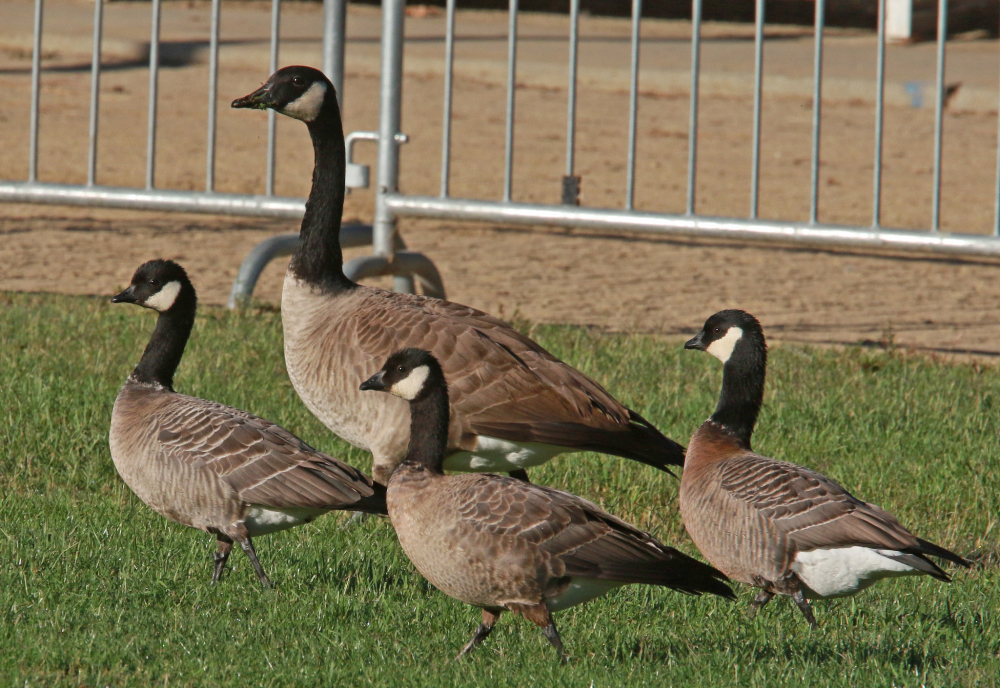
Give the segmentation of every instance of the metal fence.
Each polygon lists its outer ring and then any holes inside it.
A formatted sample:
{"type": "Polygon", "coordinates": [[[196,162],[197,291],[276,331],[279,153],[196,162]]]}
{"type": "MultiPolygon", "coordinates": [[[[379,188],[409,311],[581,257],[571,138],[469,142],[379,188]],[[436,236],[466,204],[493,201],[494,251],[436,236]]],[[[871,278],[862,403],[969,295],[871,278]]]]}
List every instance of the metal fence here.
{"type": "MultiPolygon", "coordinates": [[[[1000,256],[1000,154],[997,158],[997,197],[993,235],[954,234],[940,231],[942,131],[948,2],[939,1],[931,222],[928,231],[887,229],[881,225],[883,126],[885,91],[885,0],[878,0],[878,32],[872,220],[869,226],[838,226],[818,223],[823,47],[825,0],[816,0],[814,33],[810,208],[808,222],[782,222],[760,219],[761,109],[765,0],[756,0],[750,212],[747,218],[709,217],[695,213],[697,174],[702,1],[692,1],[691,66],[686,205],[684,214],[642,212],[634,207],[641,14],[643,0],[632,0],[628,142],[626,190],[621,209],[579,207],[579,179],[575,174],[577,67],[580,0],[570,0],[566,143],[566,172],[562,182],[562,205],[513,202],[511,193],[514,146],[518,27],[518,0],[511,0],[509,17],[503,196],[500,202],[458,198],[449,195],[456,0],[447,0],[440,195],[416,196],[399,193],[399,144],[407,139],[401,131],[405,0],[383,0],[379,124],[377,132],[354,132],[347,137],[349,161],[355,140],[378,140],[375,216],[373,226],[347,226],[342,234],[345,245],[373,244],[373,255],[351,261],[344,269],[352,278],[396,274],[395,288],[412,292],[415,277],[429,294],[444,296],[435,266],[423,254],[407,252],[396,230],[397,218],[405,216],[511,224],[543,225],[651,232],[829,246],[849,246],[972,255],[1000,256]]],[[[37,181],[39,83],[41,62],[43,0],[35,0],[29,172],[26,182],[0,181],[0,200],[300,218],[305,206],[301,199],[274,197],[275,113],[269,112],[266,193],[262,196],[217,193],[214,189],[216,81],[218,61],[220,0],[212,0],[206,190],[199,193],[155,188],[157,90],[160,0],[152,1],[146,188],[105,187],[95,184],[101,51],[102,0],[95,0],[90,111],[90,142],[87,185],[60,185],[37,181]]],[[[346,0],[325,0],[323,67],[341,94],[343,89],[346,0]]],[[[274,238],[257,247],[245,261],[233,289],[230,306],[248,297],[265,262],[294,249],[295,235],[274,238]]],[[[271,70],[278,68],[280,0],[272,0],[271,70]]],[[[348,186],[367,186],[367,168],[349,163],[348,186]]]]}

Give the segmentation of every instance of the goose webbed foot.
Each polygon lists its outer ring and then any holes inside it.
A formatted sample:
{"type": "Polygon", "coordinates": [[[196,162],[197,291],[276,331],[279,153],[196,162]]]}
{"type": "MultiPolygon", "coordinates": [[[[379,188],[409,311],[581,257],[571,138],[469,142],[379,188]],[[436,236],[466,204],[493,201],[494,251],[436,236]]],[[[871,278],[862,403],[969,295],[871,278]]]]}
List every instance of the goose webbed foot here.
{"type": "Polygon", "coordinates": [[[559,634],[554,622],[550,619],[549,624],[543,629],[543,633],[556,650],[559,657],[560,663],[564,665],[568,663],[570,657],[565,651],[559,634]]]}
{"type": "Polygon", "coordinates": [[[228,558],[232,549],[233,540],[221,534],[217,534],[217,550],[214,556],[214,568],[212,578],[213,585],[219,582],[225,569],[228,558]]]}
{"type": "Polygon", "coordinates": [[[482,615],[483,620],[470,641],[464,647],[455,658],[457,661],[477,647],[492,631],[500,612],[483,609],[482,615]]]}
{"type": "Polygon", "coordinates": [[[812,628],[818,628],[818,624],[814,616],[810,606],[803,593],[801,587],[797,587],[790,595],[812,628]]]}
{"type": "Polygon", "coordinates": [[[247,537],[240,541],[240,545],[250,560],[258,579],[264,588],[274,588],[274,584],[265,573],[257,557],[251,538],[247,537]]]}

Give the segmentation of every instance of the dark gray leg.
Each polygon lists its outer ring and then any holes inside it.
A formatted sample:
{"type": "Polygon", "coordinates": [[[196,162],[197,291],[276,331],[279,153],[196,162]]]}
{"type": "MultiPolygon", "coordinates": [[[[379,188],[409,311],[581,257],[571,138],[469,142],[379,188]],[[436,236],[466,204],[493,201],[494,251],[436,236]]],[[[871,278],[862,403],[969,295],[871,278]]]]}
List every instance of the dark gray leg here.
{"type": "Polygon", "coordinates": [[[515,478],[524,482],[529,483],[531,482],[525,469],[517,469],[519,470],[509,471],[508,474],[510,477],[515,478]]]}
{"type": "Polygon", "coordinates": [[[810,606],[799,586],[792,592],[791,596],[811,627],[818,628],[818,626],[810,606]]]}
{"type": "Polygon", "coordinates": [[[543,633],[556,650],[558,654],[561,664],[565,664],[568,662],[569,658],[565,651],[557,629],[550,617],[549,624],[544,628],[543,633]]]}
{"type": "Polygon", "coordinates": [[[774,593],[764,590],[760,590],[751,603],[751,618],[756,616],[759,611],[774,597],[774,593]]]}
{"type": "Polygon", "coordinates": [[[219,582],[226,566],[227,561],[231,551],[233,542],[229,537],[221,534],[217,534],[217,550],[214,556],[214,569],[212,579],[212,584],[219,582]]]}
{"type": "Polygon", "coordinates": [[[460,659],[478,646],[491,632],[498,617],[499,619],[500,611],[493,612],[483,608],[483,620],[472,638],[455,658],[456,660],[460,659]]]}
{"type": "Polygon", "coordinates": [[[243,550],[247,555],[262,586],[266,588],[273,588],[275,584],[268,578],[259,562],[254,548],[251,539],[248,537],[243,540],[240,540],[240,544],[243,550]]]}

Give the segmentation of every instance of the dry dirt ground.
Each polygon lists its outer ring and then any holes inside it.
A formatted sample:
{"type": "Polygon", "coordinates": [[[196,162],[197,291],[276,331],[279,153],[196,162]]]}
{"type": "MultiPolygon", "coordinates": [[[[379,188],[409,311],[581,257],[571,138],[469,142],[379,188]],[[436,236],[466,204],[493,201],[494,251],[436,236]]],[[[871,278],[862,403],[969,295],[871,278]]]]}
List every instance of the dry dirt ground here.
{"type": "MultiPolygon", "coordinates": [[[[409,247],[427,253],[440,268],[451,299],[509,317],[670,334],[693,333],[708,315],[723,307],[743,307],[759,316],[774,339],[835,343],[891,340],[908,348],[1000,356],[1000,262],[949,260],[541,229],[522,229],[403,219],[400,226],[409,247]]],[[[186,264],[205,303],[224,303],[239,264],[253,245],[268,236],[297,230],[294,221],[62,207],[0,204],[0,289],[110,295],[126,282],[140,261],[160,255],[186,264]]],[[[230,110],[227,102],[254,89],[267,75],[267,4],[243,3],[229,24],[224,18],[220,74],[217,190],[230,192],[263,193],[266,118],[262,113],[230,110]]],[[[98,183],[140,187],[144,181],[147,71],[122,35],[148,33],[148,7],[135,2],[107,5],[105,59],[111,65],[102,78],[98,183]]],[[[67,29],[71,9],[85,16],[93,5],[70,3],[54,23],[42,84],[40,180],[81,184],[85,180],[89,94],[89,24],[67,29]]],[[[699,128],[698,213],[746,217],[749,201],[751,105],[749,87],[728,93],[716,90],[703,97],[699,128]]],[[[982,233],[992,230],[995,193],[997,111],[952,107],[945,114],[943,228],[982,233]]],[[[498,198],[502,188],[505,87],[489,69],[459,71],[456,78],[451,193],[459,197],[498,198]]],[[[820,216],[822,222],[865,225],[871,220],[872,103],[834,95],[824,105],[820,216]]],[[[788,91],[764,98],[760,215],[791,221],[808,217],[811,101],[788,91]]],[[[636,206],[642,210],[682,212],[686,189],[688,96],[665,88],[648,88],[639,102],[636,206]]],[[[160,73],[157,185],[165,188],[204,189],[206,64],[194,58],[160,73]]],[[[584,205],[621,208],[624,194],[628,95],[617,86],[590,79],[580,91],[576,158],[584,205]]],[[[519,201],[557,203],[565,153],[566,90],[528,80],[518,89],[513,198],[519,201]]],[[[893,227],[926,228],[929,223],[933,111],[889,104],[886,117],[883,223],[893,227]]],[[[409,193],[437,195],[440,173],[442,75],[421,61],[433,40],[407,46],[408,66],[402,123],[412,142],[402,147],[402,190],[409,193]]],[[[30,53],[0,36],[0,178],[26,178],[30,53]]],[[[345,87],[346,130],[373,130],[377,120],[377,43],[370,34],[378,13],[370,8],[352,8],[345,87]]],[[[308,191],[312,152],[302,124],[279,117],[276,194],[303,197],[308,191]]],[[[293,37],[280,62],[318,62],[316,7],[288,4],[282,33],[293,37]]],[[[163,38],[184,41],[208,33],[205,4],[166,4],[163,38]]],[[[600,50],[603,38],[618,51],[628,23],[585,18],[586,50],[600,50]]],[[[746,27],[708,26],[722,48],[747,51],[746,27]]],[[[265,272],[255,295],[277,302],[284,266],[275,262],[265,272]]],[[[372,219],[372,192],[356,191],[347,198],[346,218],[372,219]]],[[[667,46],[684,23],[646,21],[644,31],[667,46]]],[[[830,40],[844,51],[869,47],[870,37],[845,33],[830,40]]],[[[491,13],[466,13],[466,22],[506,31],[491,13]]],[[[525,16],[521,28],[544,35],[553,18],[525,16]]],[[[794,31],[774,29],[789,44],[811,40],[794,31]]],[[[457,57],[475,49],[486,38],[459,42],[457,57]]],[[[372,163],[372,146],[361,143],[358,160],[372,163]]],[[[407,30],[418,33],[423,19],[412,17],[407,30]]],[[[531,52],[521,62],[522,73],[531,73],[531,52]]],[[[23,0],[5,4],[24,14],[23,0]]]]}

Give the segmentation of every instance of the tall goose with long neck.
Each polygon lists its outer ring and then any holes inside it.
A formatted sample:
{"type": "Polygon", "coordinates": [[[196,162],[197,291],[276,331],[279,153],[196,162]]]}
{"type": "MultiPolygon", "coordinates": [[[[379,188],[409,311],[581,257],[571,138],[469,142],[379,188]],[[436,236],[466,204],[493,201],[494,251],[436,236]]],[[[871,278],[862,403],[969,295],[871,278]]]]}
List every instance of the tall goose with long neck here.
{"type": "Polygon", "coordinates": [[[946,582],[950,579],[928,556],[935,556],[968,567],[964,559],[946,549],[911,535],[890,513],[873,504],[859,500],[834,481],[810,469],[755,454],[750,441],[762,405],[768,349],[759,321],[741,310],[724,310],[710,317],[699,334],[685,344],[685,348],[707,351],[723,362],[723,382],[717,409],[690,440],[678,498],[685,527],[705,557],[732,579],[761,589],[752,604],[756,612],[777,594],[791,596],[811,626],[817,623],[807,600],[850,596],[887,577],[927,574],[946,582]]]}
{"type": "Polygon", "coordinates": [[[263,586],[272,586],[258,560],[251,538],[309,522],[328,511],[347,509],[385,515],[385,488],[354,468],[316,450],[280,426],[235,408],[174,392],[173,379],[193,327],[197,301],[195,290],[182,267],[172,261],[153,259],[138,268],[129,287],[111,300],[116,303],[133,303],[159,312],[156,326],[138,365],[127,379],[115,400],[109,436],[112,459],[121,477],[144,503],[168,519],[215,535],[218,542],[212,582],[220,580],[234,541],[240,543],[263,586]]]}
{"type": "Polygon", "coordinates": [[[566,656],[550,613],[588,601],[624,585],[635,583],[662,586],[690,594],[708,593],[732,598],[722,573],[668,546],[578,496],[496,474],[444,475],[443,466],[448,441],[449,399],[445,375],[433,354],[417,349],[405,349],[390,356],[381,370],[361,385],[360,389],[387,392],[408,402],[410,411],[409,449],[389,481],[387,499],[389,515],[403,549],[420,573],[443,593],[482,609],[483,622],[458,657],[474,649],[490,632],[503,610],[519,614],[541,627],[564,661],[566,656]]]}
{"type": "Polygon", "coordinates": [[[271,109],[306,122],[314,146],[315,168],[299,242],[285,277],[282,302],[286,364],[294,388],[310,410],[337,435],[374,454],[374,478],[384,482],[406,454],[409,431],[406,402],[388,395],[361,395],[356,385],[374,373],[388,356],[400,348],[416,347],[432,351],[441,361],[450,387],[451,420],[448,435],[445,468],[464,471],[508,471],[526,478],[525,470],[564,452],[595,451],[635,460],[663,470],[683,464],[684,449],[593,381],[500,320],[475,309],[440,300],[356,285],[344,276],[339,235],[343,205],[345,162],[342,124],[333,86],[320,71],[306,67],[287,67],[275,73],[260,89],[233,102],[233,107],[271,109]]]}

